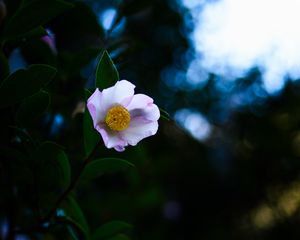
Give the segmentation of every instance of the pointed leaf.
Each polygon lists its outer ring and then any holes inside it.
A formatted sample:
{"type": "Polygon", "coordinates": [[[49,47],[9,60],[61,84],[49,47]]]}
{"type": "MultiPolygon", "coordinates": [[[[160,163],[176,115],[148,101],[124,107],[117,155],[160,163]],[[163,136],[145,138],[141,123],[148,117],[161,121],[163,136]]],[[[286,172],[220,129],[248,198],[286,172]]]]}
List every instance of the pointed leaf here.
{"type": "Polygon", "coordinates": [[[4,80],[0,86],[0,108],[15,104],[23,99],[32,95],[42,89],[46,85],[48,84],[50,80],[54,77],[57,71],[56,69],[48,65],[39,64],[37,65],[32,65],[26,70],[19,70],[9,76],[4,80]]]}
{"type": "Polygon", "coordinates": [[[107,51],[105,50],[102,55],[97,67],[96,72],[96,88],[103,89],[110,87],[116,83],[119,79],[119,74],[114,64],[107,51]]]}
{"type": "Polygon", "coordinates": [[[73,227],[74,226],[67,226],[68,231],[73,239],[76,240],[80,240],[80,237],[77,232],[73,227]]]}
{"type": "Polygon", "coordinates": [[[131,229],[132,229],[132,225],[129,224],[125,222],[119,221],[113,221],[108,223],[107,223],[96,229],[92,236],[92,240],[103,240],[111,238],[120,233],[123,233],[131,229]]]}
{"type": "MultiPolygon", "coordinates": [[[[65,225],[72,238],[76,240],[83,239],[89,239],[87,235],[86,234],[84,227],[76,220],[72,217],[68,216],[60,216],[55,218],[57,224],[58,223],[61,225],[65,225]]],[[[59,209],[60,211],[62,210],[60,209],[59,209]]]]}
{"type": "Polygon", "coordinates": [[[117,158],[104,158],[102,159],[98,159],[93,161],[87,165],[83,172],[81,176],[82,179],[91,179],[102,175],[106,173],[111,173],[119,171],[128,169],[130,167],[135,167],[133,164],[125,160],[117,158]]]}
{"type": "MultiPolygon", "coordinates": [[[[85,152],[87,156],[93,150],[100,140],[100,135],[95,129],[93,125],[92,118],[86,106],[86,108],[84,113],[83,122],[83,130],[84,142],[85,152]]],[[[85,89],[85,96],[86,100],[88,99],[91,94],[91,93],[89,90],[85,89]]]]}
{"type": "Polygon", "coordinates": [[[79,205],[75,199],[72,197],[70,196],[64,201],[62,206],[64,210],[67,217],[71,218],[76,225],[81,229],[87,239],[88,239],[90,234],[89,231],[89,227],[85,217],[79,205]]]}
{"type": "Polygon", "coordinates": [[[161,118],[166,119],[164,120],[170,121],[170,116],[168,112],[161,108],[159,108],[160,112],[160,114],[161,118]]]}

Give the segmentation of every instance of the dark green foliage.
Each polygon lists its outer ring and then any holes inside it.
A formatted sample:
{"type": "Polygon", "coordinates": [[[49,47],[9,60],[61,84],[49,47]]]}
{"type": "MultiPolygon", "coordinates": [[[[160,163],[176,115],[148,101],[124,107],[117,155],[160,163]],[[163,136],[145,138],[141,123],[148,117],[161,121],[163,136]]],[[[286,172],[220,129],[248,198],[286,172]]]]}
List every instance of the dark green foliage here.
{"type": "Polygon", "coordinates": [[[87,166],[84,170],[81,176],[81,178],[86,180],[89,179],[95,178],[102,175],[106,173],[111,173],[123,170],[125,170],[130,167],[134,167],[135,166],[131,163],[125,160],[117,158],[105,158],[101,159],[97,159],[92,162],[89,164],[87,166]]]}
{"type": "Polygon", "coordinates": [[[62,147],[52,142],[44,142],[34,153],[33,157],[36,163],[39,167],[39,176],[44,185],[46,184],[50,184],[50,186],[66,188],[70,184],[71,176],[71,172],[68,158],[64,151],[62,147]],[[53,181],[49,181],[50,178],[53,181]]]}
{"type": "Polygon", "coordinates": [[[168,121],[170,120],[170,116],[169,113],[161,108],[158,110],[160,110],[160,114],[161,118],[162,118],[168,121]]]}
{"type": "MultiPolygon", "coordinates": [[[[79,152],[70,155],[76,159],[86,156],[90,163],[86,166],[82,161],[74,162],[70,165],[68,151],[57,143],[47,140],[54,134],[61,134],[56,130],[64,119],[63,114],[56,114],[57,109],[69,109],[65,106],[58,108],[60,100],[57,88],[66,77],[77,77],[83,67],[87,65],[99,54],[101,47],[90,46],[76,52],[63,52],[59,57],[48,41],[40,38],[47,34],[44,26],[51,20],[66,10],[72,8],[73,4],[60,0],[49,1],[33,0],[24,0],[7,3],[9,13],[4,25],[0,27],[1,40],[0,71],[1,75],[0,96],[0,106],[5,112],[2,120],[1,151],[0,155],[4,162],[0,164],[1,180],[1,185],[4,192],[0,198],[0,202],[3,206],[8,202],[9,209],[0,212],[0,218],[9,221],[8,238],[13,240],[16,233],[15,228],[31,236],[41,232],[45,233],[44,237],[83,239],[90,239],[90,228],[78,201],[72,196],[83,171],[83,178],[87,180],[104,174],[126,169],[134,165],[122,159],[102,159],[101,163],[93,160],[93,155],[100,140],[100,136],[93,126],[90,115],[86,109],[83,118],[83,134],[85,153],[79,152]],[[9,75],[10,67],[8,63],[8,57],[17,48],[24,59],[24,63],[39,63],[30,65],[25,69],[17,70],[9,75]],[[7,186],[2,186],[3,179],[7,186]],[[15,198],[19,200],[10,201],[15,198]],[[54,82],[49,84],[56,77],[54,82]]],[[[118,73],[108,53],[105,51],[95,71],[97,82],[101,81],[101,88],[118,80],[118,73]]],[[[75,9],[65,16],[78,18],[77,14],[85,14],[91,23],[89,27],[84,23],[81,30],[90,30],[99,36],[100,28],[92,11],[85,4],[75,3],[75,9]]],[[[119,222],[117,227],[111,234],[116,236],[128,227],[125,223],[119,222]]],[[[91,94],[87,89],[85,95],[85,102],[91,94]]],[[[77,137],[78,142],[82,142],[82,138],[77,137]]],[[[78,94],[83,86],[77,89],[78,94]]],[[[51,41],[55,44],[53,35],[51,41]]]]}
{"type": "MultiPolygon", "coordinates": [[[[82,54],[88,54],[83,52],[91,48],[98,49],[103,49],[103,34],[101,26],[99,24],[98,16],[94,12],[92,8],[87,5],[85,1],[71,1],[74,7],[69,10],[65,11],[64,13],[53,20],[50,25],[51,28],[55,33],[57,37],[60,49],[61,49],[60,54],[75,54],[82,52],[82,54]]],[[[80,69],[75,69],[73,70],[77,71],[80,69]]],[[[90,59],[91,62],[94,59],[90,59]]]]}
{"type": "Polygon", "coordinates": [[[80,73],[80,70],[91,62],[91,60],[97,57],[101,51],[99,48],[87,48],[75,53],[71,52],[69,54],[69,52],[62,54],[62,58],[63,57],[65,62],[64,67],[64,71],[65,71],[71,76],[77,75],[79,71],[80,73]]]}
{"type": "Polygon", "coordinates": [[[5,28],[4,33],[4,39],[10,39],[19,37],[32,30],[46,23],[53,18],[59,14],[72,7],[72,4],[66,2],[61,0],[26,0],[22,2],[19,8],[16,12],[9,20],[5,28]]]}
{"type": "Polygon", "coordinates": [[[89,231],[89,227],[84,215],[79,205],[76,200],[72,197],[69,196],[64,202],[62,207],[65,212],[66,217],[65,218],[76,226],[81,232],[85,238],[85,239],[89,239],[89,235],[90,235],[89,231]]]}
{"type": "Polygon", "coordinates": [[[108,223],[107,223],[100,227],[95,230],[93,234],[91,239],[94,240],[104,240],[117,238],[119,234],[122,233],[126,232],[132,228],[133,227],[129,224],[125,222],[117,221],[113,221],[108,223]]]}
{"type": "Polygon", "coordinates": [[[47,35],[47,32],[44,27],[40,26],[39,26],[35,28],[25,33],[24,33],[22,37],[27,38],[25,39],[35,38],[39,38],[43,36],[47,35]]]}
{"type": "Polygon", "coordinates": [[[55,49],[53,49],[44,41],[39,37],[35,36],[31,38],[33,39],[28,39],[22,46],[22,52],[23,56],[33,61],[31,62],[44,64],[57,68],[57,58],[55,55],[55,49]]]}
{"type": "Polygon", "coordinates": [[[4,80],[0,86],[0,107],[6,107],[13,104],[17,103],[25,98],[30,96],[42,89],[45,86],[52,80],[56,73],[56,69],[50,66],[46,65],[41,65],[35,64],[37,65],[32,65],[26,70],[19,70],[12,74],[4,80]]]}
{"type": "Polygon", "coordinates": [[[130,238],[125,235],[121,234],[120,234],[118,235],[117,235],[113,237],[108,239],[109,240],[130,240],[130,238]]]}
{"type": "Polygon", "coordinates": [[[40,90],[40,91],[33,95],[25,99],[24,100],[21,104],[16,114],[16,122],[18,126],[29,126],[30,124],[44,113],[48,107],[50,102],[50,97],[48,93],[46,91],[40,90]]]}
{"type": "MultiPolygon", "coordinates": [[[[83,122],[83,132],[84,142],[85,152],[87,156],[95,147],[99,142],[100,140],[100,136],[98,132],[94,128],[91,116],[88,111],[87,106],[84,113],[83,122]]],[[[90,97],[91,93],[89,90],[85,89],[85,96],[86,100],[90,97]]]]}
{"type": "Polygon", "coordinates": [[[107,51],[105,50],[102,55],[98,64],[96,71],[96,88],[98,88],[101,90],[110,87],[116,83],[119,79],[119,75],[117,70],[114,64],[107,51]]]}

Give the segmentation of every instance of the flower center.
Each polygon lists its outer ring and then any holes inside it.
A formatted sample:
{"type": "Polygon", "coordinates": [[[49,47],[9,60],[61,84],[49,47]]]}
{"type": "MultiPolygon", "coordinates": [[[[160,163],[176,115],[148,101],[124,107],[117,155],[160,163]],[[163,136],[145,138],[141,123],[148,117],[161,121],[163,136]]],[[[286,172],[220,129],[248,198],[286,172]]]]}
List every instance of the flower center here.
{"type": "Polygon", "coordinates": [[[128,128],[130,121],[130,114],[128,110],[124,107],[120,105],[118,105],[110,108],[107,113],[105,119],[105,121],[108,127],[112,130],[117,131],[121,131],[126,129],[127,128],[128,128]]]}

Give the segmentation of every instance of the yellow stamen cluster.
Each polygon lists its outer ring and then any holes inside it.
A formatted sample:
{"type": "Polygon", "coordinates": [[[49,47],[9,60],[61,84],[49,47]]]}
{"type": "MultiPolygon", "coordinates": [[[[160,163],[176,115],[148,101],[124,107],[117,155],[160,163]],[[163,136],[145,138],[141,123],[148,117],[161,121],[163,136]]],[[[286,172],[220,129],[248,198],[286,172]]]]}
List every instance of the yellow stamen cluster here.
{"type": "Polygon", "coordinates": [[[111,130],[118,131],[122,131],[128,128],[128,127],[130,123],[130,114],[128,110],[124,107],[120,105],[116,105],[116,106],[111,107],[107,112],[105,119],[105,121],[107,125],[111,130]]]}

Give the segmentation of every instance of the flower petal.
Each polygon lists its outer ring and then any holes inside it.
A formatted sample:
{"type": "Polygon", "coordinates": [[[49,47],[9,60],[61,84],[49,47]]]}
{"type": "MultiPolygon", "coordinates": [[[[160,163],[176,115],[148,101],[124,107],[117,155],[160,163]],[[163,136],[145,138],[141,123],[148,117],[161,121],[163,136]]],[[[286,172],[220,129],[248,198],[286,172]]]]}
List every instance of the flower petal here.
{"type": "Polygon", "coordinates": [[[110,148],[114,148],[116,150],[120,152],[125,150],[125,146],[129,145],[121,138],[121,137],[118,132],[114,132],[104,127],[105,126],[101,124],[96,126],[96,130],[101,134],[103,140],[106,147],[110,149],[110,148]]]}
{"type": "Polygon", "coordinates": [[[94,127],[96,127],[97,124],[104,119],[105,115],[105,112],[101,103],[102,95],[98,88],[97,88],[93,94],[91,95],[87,101],[87,107],[91,115],[93,122],[94,127]]]}
{"type": "Polygon", "coordinates": [[[153,135],[157,133],[158,127],[158,122],[156,121],[150,121],[142,117],[136,117],[131,120],[130,126],[125,130],[121,132],[120,131],[121,138],[129,144],[134,146],[140,141],[145,138],[153,135]]]}
{"type": "Polygon", "coordinates": [[[118,145],[114,147],[115,150],[119,152],[121,152],[125,151],[125,146],[118,145]]]}
{"type": "Polygon", "coordinates": [[[137,94],[133,96],[133,97],[127,108],[129,111],[132,118],[137,117],[143,117],[148,120],[154,121],[158,120],[160,116],[160,112],[157,106],[153,103],[153,99],[146,95],[142,94],[137,94]]]}
{"type": "Polygon", "coordinates": [[[134,85],[126,80],[122,80],[117,82],[114,86],[103,90],[102,93],[102,99],[101,103],[104,108],[106,111],[112,106],[116,104],[121,104],[125,107],[130,101],[134,94],[134,91],[135,85],[134,85]]]}

